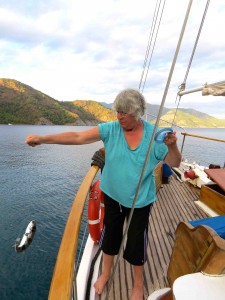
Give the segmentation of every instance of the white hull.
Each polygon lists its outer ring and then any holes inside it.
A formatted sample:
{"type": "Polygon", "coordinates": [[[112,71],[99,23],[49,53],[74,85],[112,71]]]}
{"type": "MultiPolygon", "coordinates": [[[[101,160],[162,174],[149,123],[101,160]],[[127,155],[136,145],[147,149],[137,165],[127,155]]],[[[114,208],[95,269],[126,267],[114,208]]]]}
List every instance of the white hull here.
{"type": "MultiPolygon", "coordinates": [[[[83,254],[81,262],[79,268],[77,276],[77,291],[78,299],[81,300],[85,300],[86,289],[88,280],[88,277],[92,261],[99,248],[98,244],[94,243],[89,234],[83,254]]],[[[95,298],[95,292],[93,286],[93,285],[96,280],[98,276],[99,267],[101,259],[101,253],[96,261],[94,270],[92,278],[90,296],[89,300],[94,300],[95,298]]]]}

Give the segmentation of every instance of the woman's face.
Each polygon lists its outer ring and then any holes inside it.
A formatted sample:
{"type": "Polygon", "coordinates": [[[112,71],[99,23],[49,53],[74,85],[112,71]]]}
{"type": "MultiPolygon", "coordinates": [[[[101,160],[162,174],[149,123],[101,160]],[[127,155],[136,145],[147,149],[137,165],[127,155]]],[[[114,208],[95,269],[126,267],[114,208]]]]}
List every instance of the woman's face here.
{"type": "Polygon", "coordinates": [[[119,122],[121,127],[125,130],[131,130],[135,127],[136,127],[138,122],[135,118],[135,117],[131,115],[124,112],[118,111],[117,112],[117,118],[119,122]]]}

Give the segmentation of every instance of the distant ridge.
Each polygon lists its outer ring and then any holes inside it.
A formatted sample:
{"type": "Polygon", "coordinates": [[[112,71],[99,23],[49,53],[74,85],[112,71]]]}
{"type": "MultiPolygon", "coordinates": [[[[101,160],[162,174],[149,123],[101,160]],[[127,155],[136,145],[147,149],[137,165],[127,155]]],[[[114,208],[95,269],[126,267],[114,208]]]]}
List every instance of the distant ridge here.
{"type": "MultiPolygon", "coordinates": [[[[192,109],[183,108],[179,108],[176,112],[174,107],[172,110],[165,107],[164,106],[161,118],[160,126],[166,127],[171,125],[168,125],[173,122],[181,127],[198,128],[225,128],[225,120],[218,119],[211,116],[202,112],[192,109]],[[175,121],[174,122],[174,117],[175,113],[176,113],[175,121]]],[[[148,120],[154,123],[156,119],[160,109],[160,105],[154,105],[147,103],[147,120],[148,120]]],[[[109,104],[104,102],[100,103],[108,108],[112,108],[112,103],[109,104]]]]}
{"type": "MultiPolygon", "coordinates": [[[[92,100],[59,101],[25,84],[15,80],[2,78],[0,81],[0,124],[19,124],[42,125],[65,125],[86,126],[84,125],[93,126],[98,124],[98,123],[116,120],[116,114],[111,110],[112,105],[104,102],[99,102],[92,100]]],[[[175,121],[180,127],[206,127],[225,128],[225,120],[220,120],[198,111],[191,109],[187,109],[179,108],[175,121]]],[[[167,122],[172,122],[174,115],[174,109],[163,108],[162,119],[166,121],[161,123],[160,126],[168,126],[167,122]]],[[[159,110],[159,105],[155,105],[147,104],[147,113],[150,115],[148,119],[154,122],[159,110]]]]}

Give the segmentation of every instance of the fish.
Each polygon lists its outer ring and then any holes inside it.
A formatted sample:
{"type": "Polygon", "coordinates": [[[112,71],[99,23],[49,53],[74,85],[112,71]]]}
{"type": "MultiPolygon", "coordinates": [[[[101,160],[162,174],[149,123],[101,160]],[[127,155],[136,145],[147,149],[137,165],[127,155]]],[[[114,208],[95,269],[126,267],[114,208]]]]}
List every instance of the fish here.
{"type": "Polygon", "coordinates": [[[23,239],[17,238],[14,247],[15,247],[15,251],[18,253],[22,252],[28,248],[28,247],[31,243],[34,237],[34,235],[36,231],[36,221],[34,220],[32,220],[28,225],[24,234],[22,238],[23,239]]]}

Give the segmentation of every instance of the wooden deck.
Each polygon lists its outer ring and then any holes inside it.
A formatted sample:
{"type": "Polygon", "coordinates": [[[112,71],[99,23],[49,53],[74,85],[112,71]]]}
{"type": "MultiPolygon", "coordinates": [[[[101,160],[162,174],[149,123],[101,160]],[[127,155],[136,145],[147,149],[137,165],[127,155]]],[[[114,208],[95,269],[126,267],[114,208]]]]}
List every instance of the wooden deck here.
{"type": "MultiPolygon", "coordinates": [[[[154,205],[149,220],[149,234],[148,259],[145,265],[144,279],[145,289],[145,296],[150,295],[153,291],[164,287],[169,286],[167,278],[167,270],[175,237],[175,231],[179,222],[199,219],[208,217],[194,202],[199,199],[199,190],[190,186],[186,183],[179,182],[175,177],[171,176],[170,179],[169,184],[163,184],[157,195],[157,200],[154,205]]],[[[121,258],[115,274],[115,278],[110,290],[109,299],[114,300],[128,300],[131,294],[133,283],[133,275],[131,267],[123,258],[121,258]]],[[[107,289],[101,296],[96,296],[96,300],[105,300],[106,298],[107,289]]]]}

